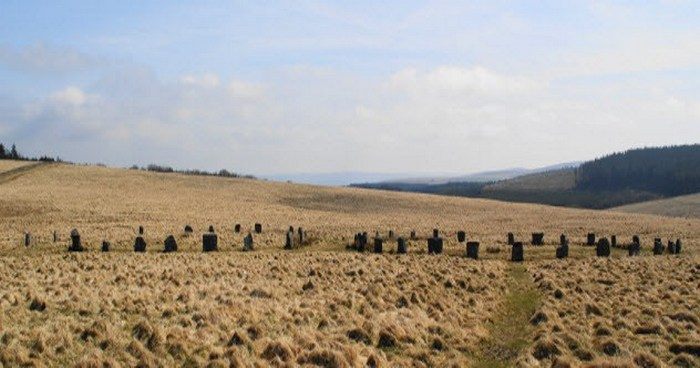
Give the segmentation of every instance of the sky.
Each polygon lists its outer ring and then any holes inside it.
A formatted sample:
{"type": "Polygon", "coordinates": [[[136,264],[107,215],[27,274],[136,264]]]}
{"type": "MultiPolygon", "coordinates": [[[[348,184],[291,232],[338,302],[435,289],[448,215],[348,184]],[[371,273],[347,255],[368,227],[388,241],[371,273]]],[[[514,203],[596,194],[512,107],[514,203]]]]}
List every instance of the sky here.
{"type": "Polygon", "coordinates": [[[585,160],[636,147],[698,143],[700,136],[700,6],[696,1],[291,1],[8,1],[0,2],[0,143],[15,143],[23,154],[59,156],[65,160],[122,167],[154,163],[182,169],[228,170],[253,175],[344,172],[460,174],[517,167],[536,167],[585,160]]]}

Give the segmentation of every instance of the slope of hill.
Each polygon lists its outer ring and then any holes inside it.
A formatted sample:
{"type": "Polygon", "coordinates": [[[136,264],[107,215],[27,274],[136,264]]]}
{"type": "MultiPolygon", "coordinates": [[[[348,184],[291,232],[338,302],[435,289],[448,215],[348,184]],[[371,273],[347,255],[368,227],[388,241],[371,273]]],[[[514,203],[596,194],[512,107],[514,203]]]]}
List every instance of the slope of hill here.
{"type": "Polygon", "coordinates": [[[700,193],[639,203],[612,208],[611,211],[618,211],[630,213],[639,213],[673,217],[700,218],[700,193]]]}
{"type": "Polygon", "coordinates": [[[520,176],[515,178],[494,183],[484,187],[484,192],[495,191],[555,191],[570,190],[574,188],[576,184],[576,177],[575,168],[562,169],[520,176]]]}

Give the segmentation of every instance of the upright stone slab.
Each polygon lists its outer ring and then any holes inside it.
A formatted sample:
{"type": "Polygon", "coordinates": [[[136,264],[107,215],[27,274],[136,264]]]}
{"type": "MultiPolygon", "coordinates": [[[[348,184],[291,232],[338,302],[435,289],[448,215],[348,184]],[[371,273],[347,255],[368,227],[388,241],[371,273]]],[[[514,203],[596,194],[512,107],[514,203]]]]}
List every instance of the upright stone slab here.
{"type": "Polygon", "coordinates": [[[292,249],[293,245],[294,234],[293,229],[292,231],[288,231],[286,234],[286,238],[285,242],[284,249],[288,250],[292,249]]]}
{"type": "Polygon", "coordinates": [[[53,234],[53,241],[54,243],[58,241],[58,235],[56,231],[54,229],[53,234]]]}
{"type": "Polygon", "coordinates": [[[412,240],[416,240],[417,238],[416,233],[415,231],[411,231],[410,234],[410,239],[412,240]]]}
{"type": "Polygon", "coordinates": [[[585,243],[589,246],[593,246],[596,245],[596,237],[595,233],[588,233],[587,236],[587,243],[585,243]]]}
{"type": "Polygon", "coordinates": [[[654,242],[653,253],[655,255],[662,255],[664,251],[664,248],[660,238],[655,238],[654,242]]]}
{"type": "Polygon", "coordinates": [[[476,259],[474,260],[478,259],[479,247],[480,243],[479,242],[475,242],[471,241],[473,242],[467,242],[466,245],[466,252],[467,258],[476,259]]]}
{"type": "Polygon", "coordinates": [[[357,236],[358,241],[357,245],[356,249],[357,247],[358,252],[364,252],[366,247],[367,239],[367,234],[366,232],[364,233],[358,233],[357,236]]]}
{"type": "Polygon", "coordinates": [[[374,253],[376,253],[381,254],[383,249],[383,240],[380,238],[375,238],[374,241],[374,253]]]}
{"type": "Polygon", "coordinates": [[[403,237],[399,237],[397,241],[397,253],[400,254],[406,254],[407,252],[406,243],[403,237]]]}
{"type": "Polygon", "coordinates": [[[568,257],[569,249],[568,241],[559,245],[556,249],[555,254],[557,259],[563,259],[568,257]]]}
{"type": "Polygon", "coordinates": [[[629,245],[628,250],[628,255],[631,256],[636,256],[640,255],[641,251],[641,245],[638,243],[633,243],[629,245]]]}
{"type": "Polygon", "coordinates": [[[111,245],[109,241],[103,240],[101,248],[102,253],[103,252],[109,252],[110,250],[111,245]]]}
{"type": "Polygon", "coordinates": [[[513,262],[523,262],[524,260],[524,248],[522,242],[516,242],[512,245],[512,249],[511,260],[513,262]]]}
{"type": "Polygon", "coordinates": [[[210,225],[208,229],[209,234],[210,233],[214,233],[215,231],[214,227],[212,226],[214,225],[210,225]]]}
{"type": "Polygon", "coordinates": [[[209,233],[204,233],[202,237],[203,247],[203,252],[213,252],[218,250],[218,235],[213,232],[207,232],[209,233]]]}
{"type": "Polygon", "coordinates": [[[240,233],[241,229],[241,225],[239,224],[235,224],[234,228],[234,232],[236,233],[240,233]]]}
{"type": "Polygon", "coordinates": [[[391,239],[395,238],[394,237],[394,233],[393,230],[389,230],[388,234],[388,238],[391,239]]]}
{"type": "Polygon", "coordinates": [[[560,245],[568,245],[568,240],[565,234],[561,234],[560,237],[560,245]]]}
{"type": "Polygon", "coordinates": [[[144,234],[144,230],[143,226],[139,226],[138,229],[138,233],[139,235],[143,235],[144,234]]]}
{"type": "Polygon", "coordinates": [[[436,253],[436,238],[428,238],[427,241],[428,250],[428,254],[432,254],[436,253]]]}
{"type": "Polygon", "coordinates": [[[632,238],[632,242],[634,243],[641,244],[640,241],[640,239],[638,235],[634,235],[632,238]]]}
{"type": "Polygon", "coordinates": [[[438,254],[442,254],[443,252],[443,238],[438,237],[438,238],[435,239],[435,253],[438,254]]]}
{"type": "Polygon", "coordinates": [[[164,252],[167,253],[173,252],[177,252],[178,248],[176,240],[173,235],[170,235],[164,239],[164,252]]]}
{"type": "Polygon", "coordinates": [[[611,252],[610,248],[610,244],[607,238],[603,237],[604,238],[600,238],[597,244],[596,251],[596,255],[599,257],[609,257],[611,252]]]}
{"type": "Polygon", "coordinates": [[[680,239],[677,239],[676,242],[676,254],[680,254],[682,250],[682,244],[680,239]]]}
{"type": "Polygon", "coordinates": [[[676,254],[676,246],[674,241],[668,240],[667,247],[667,252],[670,254],[676,254]]]}
{"type": "Polygon", "coordinates": [[[262,225],[260,223],[256,223],[254,227],[255,233],[258,234],[262,233],[262,225]]]}
{"type": "Polygon", "coordinates": [[[438,238],[439,236],[439,231],[436,227],[436,229],[433,229],[433,238],[438,238]]]}
{"type": "Polygon", "coordinates": [[[69,251],[74,252],[82,252],[84,249],[81,243],[81,240],[80,235],[77,229],[73,229],[70,234],[71,240],[71,246],[69,247],[69,251]]]}
{"type": "Polygon", "coordinates": [[[185,225],[184,230],[185,233],[189,233],[188,234],[193,232],[193,228],[189,225],[185,225]]]}
{"type": "Polygon", "coordinates": [[[458,231],[457,234],[457,239],[460,243],[465,241],[466,239],[466,235],[465,231],[458,231]]]}
{"type": "Polygon", "coordinates": [[[617,246],[617,240],[616,235],[611,235],[611,240],[610,238],[611,246],[611,247],[616,248],[617,246]]]}
{"type": "Polygon", "coordinates": [[[288,229],[288,232],[290,232],[294,233],[295,230],[293,226],[290,225],[288,229]]]}
{"type": "Polygon", "coordinates": [[[538,232],[540,233],[532,233],[532,245],[537,245],[539,246],[544,245],[544,233],[538,232]]]}
{"type": "Polygon", "coordinates": [[[140,235],[135,238],[134,245],[134,251],[137,252],[145,252],[146,250],[147,245],[144,239],[141,235],[140,235]]]}
{"type": "Polygon", "coordinates": [[[31,234],[28,232],[26,232],[24,237],[24,241],[25,247],[29,247],[31,244],[31,234]]]}
{"type": "Polygon", "coordinates": [[[513,245],[515,242],[515,238],[513,233],[511,232],[510,231],[507,235],[507,244],[509,245],[513,245]]]}
{"type": "Polygon", "coordinates": [[[254,251],[253,240],[252,234],[248,233],[248,234],[244,239],[244,251],[254,251]]]}
{"type": "Polygon", "coordinates": [[[298,237],[299,241],[299,246],[302,246],[304,241],[304,232],[302,228],[303,227],[298,227],[297,232],[298,237]]]}

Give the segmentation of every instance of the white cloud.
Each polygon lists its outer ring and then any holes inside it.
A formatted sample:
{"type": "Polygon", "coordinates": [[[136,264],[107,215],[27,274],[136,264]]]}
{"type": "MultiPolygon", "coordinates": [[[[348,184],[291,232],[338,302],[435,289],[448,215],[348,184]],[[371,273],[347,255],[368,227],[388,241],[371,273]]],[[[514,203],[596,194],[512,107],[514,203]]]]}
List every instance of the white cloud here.
{"type": "Polygon", "coordinates": [[[69,86],[61,90],[53,93],[50,98],[54,103],[65,105],[79,106],[84,104],[87,100],[87,96],[79,87],[73,86],[69,86]]]}
{"type": "Polygon", "coordinates": [[[54,46],[44,43],[37,43],[32,45],[20,48],[0,45],[0,63],[17,70],[34,73],[62,73],[79,71],[87,69],[103,64],[104,61],[71,48],[54,46]]]}

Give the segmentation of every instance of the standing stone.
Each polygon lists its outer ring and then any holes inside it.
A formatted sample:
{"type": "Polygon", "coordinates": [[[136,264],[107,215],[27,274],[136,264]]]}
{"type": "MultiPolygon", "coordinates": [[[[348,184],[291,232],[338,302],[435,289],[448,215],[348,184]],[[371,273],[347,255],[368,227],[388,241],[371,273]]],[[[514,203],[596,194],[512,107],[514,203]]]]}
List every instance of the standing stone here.
{"type": "Polygon", "coordinates": [[[383,240],[380,238],[375,238],[374,241],[374,253],[376,253],[381,254],[383,249],[383,240]]]}
{"type": "Polygon", "coordinates": [[[248,234],[244,239],[244,251],[250,251],[254,250],[253,243],[253,238],[251,234],[249,232],[248,234]]]}
{"type": "Polygon", "coordinates": [[[110,251],[110,247],[111,245],[108,241],[104,240],[103,240],[101,248],[102,253],[103,252],[108,252],[110,251]]]}
{"type": "Polygon", "coordinates": [[[143,235],[144,234],[144,230],[143,226],[139,226],[138,229],[138,233],[139,235],[143,235]]]}
{"type": "Polygon", "coordinates": [[[288,229],[288,232],[290,232],[294,233],[294,227],[290,225],[288,229]]]}
{"type": "Polygon", "coordinates": [[[434,249],[436,254],[442,254],[443,252],[443,239],[439,237],[435,239],[435,249],[434,249]]]}
{"type": "Polygon", "coordinates": [[[638,235],[634,235],[632,238],[632,242],[634,243],[641,244],[640,241],[640,239],[638,235]]]}
{"type": "Polygon", "coordinates": [[[25,247],[29,247],[31,244],[31,234],[28,232],[26,232],[24,238],[25,247]]]}
{"type": "Polygon", "coordinates": [[[208,229],[208,232],[213,233],[215,232],[215,230],[213,226],[214,225],[210,225],[208,229]]]}
{"type": "Polygon", "coordinates": [[[676,254],[680,254],[682,250],[682,244],[680,239],[677,239],[676,242],[676,254]]]}
{"type": "Polygon", "coordinates": [[[389,230],[388,234],[388,238],[391,239],[395,238],[394,237],[394,233],[393,230],[389,230]]]}
{"type": "Polygon", "coordinates": [[[611,235],[611,240],[610,238],[611,246],[611,247],[616,248],[617,246],[617,242],[616,235],[611,235]]]}
{"type": "Polygon", "coordinates": [[[589,246],[593,246],[596,245],[596,238],[595,233],[588,233],[587,236],[587,243],[585,243],[589,246]]]}
{"type": "Polygon", "coordinates": [[[510,231],[507,235],[507,241],[508,245],[513,245],[515,242],[514,234],[511,232],[510,231]]]}
{"type": "Polygon", "coordinates": [[[603,237],[604,238],[600,238],[597,244],[596,251],[596,255],[599,257],[609,257],[611,252],[610,248],[610,244],[607,238],[603,237]]]}
{"type": "Polygon", "coordinates": [[[655,255],[662,255],[664,251],[664,248],[660,238],[655,238],[654,242],[653,253],[655,255]]]}
{"type": "Polygon", "coordinates": [[[544,233],[540,233],[532,233],[532,240],[531,244],[534,245],[544,245],[544,233]]]}
{"type": "Polygon", "coordinates": [[[633,243],[629,245],[628,250],[628,255],[631,256],[636,256],[640,255],[641,251],[641,247],[639,243],[633,243]]]}
{"type": "Polygon", "coordinates": [[[259,234],[262,233],[262,225],[260,223],[256,223],[254,227],[255,233],[259,234]]]}
{"type": "Polygon", "coordinates": [[[560,245],[568,245],[568,239],[567,239],[565,234],[561,234],[560,237],[560,245]]]}
{"type": "Polygon", "coordinates": [[[207,232],[209,233],[204,233],[202,237],[203,245],[203,252],[210,252],[217,251],[218,249],[218,235],[213,232],[207,232]]]}
{"type": "Polygon", "coordinates": [[[178,248],[176,240],[173,235],[169,235],[164,241],[164,251],[165,253],[176,252],[178,248]]]}
{"type": "Polygon", "coordinates": [[[58,241],[58,235],[56,231],[54,229],[53,234],[53,241],[54,243],[58,241]]]}
{"type": "Polygon", "coordinates": [[[427,239],[428,250],[428,254],[433,254],[435,253],[436,243],[436,238],[431,238],[427,239]]]}
{"type": "Polygon", "coordinates": [[[411,231],[410,234],[410,238],[411,240],[415,240],[417,239],[416,234],[416,232],[415,231],[411,231]]]}
{"type": "Polygon", "coordinates": [[[406,243],[403,237],[399,237],[397,241],[397,253],[400,254],[406,254],[407,252],[406,243]]]}
{"type": "Polygon", "coordinates": [[[478,259],[479,247],[480,243],[478,242],[467,242],[466,245],[466,254],[468,258],[474,259],[478,259]]]}
{"type": "Polygon", "coordinates": [[[235,224],[234,228],[234,232],[236,233],[240,233],[241,227],[241,225],[239,224],[235,224]]]}
{"type": "Polygon", "coordinates": [[[134,251],[137,252],[145,252],[146,250],[147,245],[143,237],[139,235],[135,238],[134,247],[134,251]]]}
{"type": "Polygon", "coordinates": [[[299,242],[299,246],[302,246],[304,241],[304,232],[302,228],[303,227],[298,227],[297,231],[299,242]]]}
{"type": "Polygon", "coordinates": [[[674,242],[671,240],[669,240],[667,244],[667,250],[669,254],[676,254],[676,247],[675,242],[674,242]]]}
{"type": "Polygon", "coordinates": [[[77,229],[73,229],[70,234],[71,240],[71,246],[69,247],[69,251],[74,252],[82,252],[84,249],[81,243],[80,235],[77,229]]]}
{"type": "Polygon", "coordinates": [[[293,229],[292,231],[288,231],[286,234],[286,239],[284,249],[288,249],[286,250],[292,249],[293,245],[294,234],[293,229]]]}
{"type": "Polygon", "coordinates": [[[458,231],[457,234],[457,239],[460,243],[465,241],[466,237],[466,233],[463,231],[458,231]]]}
{"type": "Polygon", "coordinates": [[[433,229],[433,238],[438,238],[439,236],[439,230],[437,229],[433,229]]]}
{"type": "Polygon", "coordinates": [[[189,225],[186,225],[184,228],[184,232],[187,233],[191,233],[193,232],[193,228],[189,225]]]}
{"type": "Polygon", "coordinates": [[[568,257],[569,249],[568,241],[561,243],[556,249],[556,250],[555,254],[557,259],[563,259],[568,257]]]}
{"type": "Polygon", "coordinates": [[[524,260],[524,248],[522,242],[515,242],[512,246],[512,250],[511,261],[514,262],[523,262],[524,260]]]}

